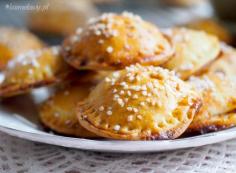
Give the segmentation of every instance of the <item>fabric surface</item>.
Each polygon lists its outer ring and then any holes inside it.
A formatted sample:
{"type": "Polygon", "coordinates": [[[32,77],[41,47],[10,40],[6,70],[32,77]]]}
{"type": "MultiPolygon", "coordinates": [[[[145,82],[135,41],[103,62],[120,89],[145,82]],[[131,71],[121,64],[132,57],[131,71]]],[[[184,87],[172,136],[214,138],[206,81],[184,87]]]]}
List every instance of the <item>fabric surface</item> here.
{"type": "Polygon", "coordinates": [[[233,140],[221,143],[196,148],[158,153],[144,154],[127,154],[107,153],[91,152],[72,149],[37,143],[28,141],[14,137],[12,137],[0,132],[0,173],[44,173],[48,172],[55,173],[104,173],[108,172],[113,173],[134,173],[138,172],[145,173],[223,173],[234,173],[236,168],[236,140],[233,140]]]}

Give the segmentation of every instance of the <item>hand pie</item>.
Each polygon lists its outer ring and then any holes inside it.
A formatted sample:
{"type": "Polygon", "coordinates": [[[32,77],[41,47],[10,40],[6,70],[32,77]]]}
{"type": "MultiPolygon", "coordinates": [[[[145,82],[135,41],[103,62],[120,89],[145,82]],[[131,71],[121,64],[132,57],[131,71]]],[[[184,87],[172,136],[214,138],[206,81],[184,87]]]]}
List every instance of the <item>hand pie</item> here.
{"type": "Polygon", "coordinates": [[[96,135],[88,131],[81,126],[80,125],[76,116],[75,111],[76,104],[80,101],[87,97],[90,91],[92,84],[76,83],[77,84],[68,86],[64,89],[58,91],[50,98],[41,105],[39,110],[40,114],[40,118],[43,124],[53,130],[53,131],[67,135],[89,138],[97,137],[96,135]]]}
{"type": "Polygon", "coordinates": [[[197,77],[192,77],[189,82],[195,86],[200,93],[202,93],[203,97],[203,102],[206,100],[206,103],[203,103],[203,105],[201,109],[205,107],[209,110],[214,110],[215,108],[215,111],[211,111],[210,114],[222,114],[230,111],[236,108],[236,68],[235,70],[236,62],[236,51],[232,48],[223,46],[222,44],[222,53],[220,57],[216,61],[212,63],[207,72],[201,77],[195,78],[197,77]]]}
{"type": "Polygon", "coordinates": [[[43,44],[37,37],[30,33],[26,31],[22,30],[20,30],[8,27],[0,27],[0,70],[3,70],[7,64],[9,60],[10,60],[21,53],[23,53],[32,49],[36,49],[44,47],[43,46],[43,44]]]}
{"type": "Polygon", "coordinates": [[[78,69],[106,70],[115,69],[120,69],[131,64],[139,63],[145,65],[160,65],[167,61],[172,54],[172,46],[168,40],[160,32],[157,27],[143,20],[139,17],[130,13],[125,12],[120,15],[111,13],[104,14],[98,18],[91,19],[88,25],[83,29],[77,29],[76,33],[64,41],[62,48],[62,54],[67,62],[78,69]]]}
{"type": "Polygon", "coordinates": [[[86,0],[68,0],[70,1],[64,0],[41,0],[38,2],[42,7],[46,8],[44,10],[39,12],[40,11],[35,10],[31,11],[28,16],[28,22],[29,28],[35,31],[39,32],[52,34],[59,35],[67,35],[73,33],[76,28],[80,26],[80,27],[85,25],[87,20],[91,17],[96,16],[98,13],[96,9],[90,1],[86,0]]]}
{"type": "Polygon", "coordinates": [[[236,64],[236,53],[234,49],[224,45],[221,45],[222,53],[219,59],[212,63],[207,72],[204,76],[196,78],[190,78],[190,83],[195,86],[197,90],[202,94],[203,105],[198,114],[194,117],[193,121],[187,130],[187,133],[206,133],[206,132],[229,127],[229,124],[234,124],[234,114],[229,116],[224,114],[236,109],[236,82],[235,78],[236,72],[235,68],[236,64]],[[232,123],[229,122],[232,120],[232,123]]]}
{"type": "Polygon", "coordinates": [[[187,79],[192,75],[198,73],[211,62],[217,57],[220,51],[220,44],[217,38],[213,36],[209,35],[204,32],[196,31],[188,29],[182,28],[173,28],[175,29],[170,29],[163,31],[172,41],[174,45],[175,49],[175,52],[172,58],[165,64],[162,66],[164,67],[175,71],[179,77],[183,79],[187,79]]]}
{"type": "Polygon", "coordinates": [[[205,111],[209,114],[213,115],[217,115],[225,113],[234,110],[236,107],[236,80],[232,78],[229,78],[220,74],[209,74],[201,77],[191,77],[189,83],[191,83],[202,96],[203,101],[203,105],[200,110],[196,117],[201,115],[201,112],[205,112],[205,111]]]}
{"type": "Polygon", "coordinates": [[[21,54],[9,62],[7,67],[3,72],[4,79],[0,85],[0,97],[7,97],[15,95],[26,92],[33,88],[57,82],[66,77],[71,71],[71,70],[61,57],[58,55],[59,47],[48,48],[28,51],[27,53],[21,54]]]}
{"type": "Polygon", "coordinates": [[[222,41],[226,43],[230,43],[232,40],[231,34],[229,32],[224,26],[215,20],[213,19],[198,19],[200,20],[193,21],[187,24],[186,27],[197,30],[201,30],[207,32],[209,34],[215,35],[217,37],[222,41]]]}
{"type": "Polygon", "coordinates": [[[152,66],[144,67],[140,65],[132,65],[123,70],[114,72],[97,85],[93,91],[89,94],[88,98],[77,105],[77,115],[80,123],[83,127],[99,136],[115,139],[130,140],[143,140],[166,139],[174,139],[181,135],[184,132],[191,122],[195,114],[198,110],[201,104],[200,100],[190,86],[175,76],[173,73],[161,68],[152,66]]]}

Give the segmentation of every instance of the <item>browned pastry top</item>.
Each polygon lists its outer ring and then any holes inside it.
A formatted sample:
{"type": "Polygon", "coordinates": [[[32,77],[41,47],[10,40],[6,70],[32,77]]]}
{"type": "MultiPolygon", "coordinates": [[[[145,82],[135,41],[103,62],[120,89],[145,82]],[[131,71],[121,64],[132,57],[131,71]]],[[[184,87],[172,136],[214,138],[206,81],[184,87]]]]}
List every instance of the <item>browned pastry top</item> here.
{"type": "Polygon", "coordinates": [[[62,47],[62,54],[67,62],[78,69],[91,69],[95,70],[119,69],[132,64],[139,63],[145,65],[159,65],[167,61],[172,53],[172,47],[170,43],[161,33],[156,26],[143,20],[139,17],[130,13],[125,12],[120,15],[111,13],[106,13],[99,17],[91,19],[88,24],[84,29],[77,29],[76,33],[65,40],[62,47]]]}
{"type": "Polygon", "coordinates": [[[77,107],[77,114],[81,125],[90,131],[100,136],[116,139],[134,140],[169,139],[174,139],[181,135],[186,129],[191,122],[195,114],[199,109],[201,102],[199,98],[189,85],[176,77],[172,72],[158,67],[148,66],[133,65],[123,70],[114,72],[107,77],[93,89],[88,98],[81,102],[77,107]]]}

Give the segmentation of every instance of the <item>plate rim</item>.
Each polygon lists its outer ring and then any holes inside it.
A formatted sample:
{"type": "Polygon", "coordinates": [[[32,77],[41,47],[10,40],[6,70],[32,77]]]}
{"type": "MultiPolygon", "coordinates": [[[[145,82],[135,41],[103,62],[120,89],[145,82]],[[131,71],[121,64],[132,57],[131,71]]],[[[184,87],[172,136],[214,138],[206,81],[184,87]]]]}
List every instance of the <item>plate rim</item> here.
{"type": "Polygon", "coordinates": [[[196,136],[178,139],[172,140],[148,141],[130,141],[108,140],[86,139],[83,138],[69,137],[52,134],[44,132],[40,133],[29,132],[1,125],[0,126],[0,131],[12,136],[31,141],[54,145],[69,148],[73,148],[83,150],[96,151],[103,152],[126,153],[143,153],[158,152],[174,150],[198,147],[211,144],[217,143],[236,138],[236,127],[234,127],[220,131],[196,136]],[[66,140],[68,142],[60,142],[66,140]]]}

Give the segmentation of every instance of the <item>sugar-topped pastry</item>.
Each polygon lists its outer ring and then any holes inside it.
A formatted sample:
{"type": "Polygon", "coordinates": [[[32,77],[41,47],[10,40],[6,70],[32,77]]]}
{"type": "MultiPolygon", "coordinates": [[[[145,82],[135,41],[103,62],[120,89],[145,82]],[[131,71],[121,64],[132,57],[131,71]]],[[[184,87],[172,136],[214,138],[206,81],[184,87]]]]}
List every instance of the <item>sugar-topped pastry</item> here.
{"type": "MultiPolygon", "coordinates": [[[[199,77],[191,77],[188,82],[194,86],[201,96],[203,101],[203,105],[199,111],[199,113],[194,117],[193,121],[186,132],[199,132],[204,133],[212,127],[214,122],[221,122],[221,128],[219,124],[215,125],[214,129],[217,130],[217,128],[222,129],[228,127],[229,121],[234,119],[230,118],[226,120],[220,120],[221,116],[223,118],[227,116],[223,115],[236,109],[236,76],[235,78],[236,72],[235,68],[236,62],[236,53],[234,49],[223,45],[222,48],[222,55],[209,67],[207,72],[203,75],[199,77]]],[[[236,124],[233,121],[232,124],[236,124]]]]}
{"type": "Polygon", "coordinates": [[[189,83],[193,85],[196,89],[202,96],[203,100],[203,105],[200,110],[198,114],[200,117],[201,113],[206,111],[209,114],[213,115],[225,113],[234,110],[236,107],[236,78],[230,78],[217,73],[218,74],[210,74],[204,75],[200,77],[191,77],[189,81],[189,83]]]}
{"type": "Polygon", "coordinates": [[[162,68],[150,66],[143,66],[136,64],[138,65],[132,65],[120,71],[116,71],[112,73],[107,77],[92,90],[88,97],[77,105],[77,115],[80,123],[83,127],[99,136],[115,139],[134,140],[174,139],[178,137],[184,132],[191,122],[195,114],[198,110],[201,104],[201,100],[199,98],[189,85],[177,77],[176,77],[174,73],[162,68]]]}
{"type": "Polygon", "coordinates": [[[21,53],[23,53],[32,49],[36,49],[41,48],[43,47],[43,43],[34,35],[27,31],[22,30],[14,28],[8,27],[0,27],[0,70],[3,70],[7,64],[9,60],[18,55],[21,53]]]}
{"type": "Polygon", "coordinates": [[[145,65],[160,65],[167,61],[172,54],[172,46],[168,39],[164,37],[157,27],[143,20],[138,16],[127,12],[122,13],[122,14],[106,13],[97,18],[92,18],[84,29],[78,28],[75,34],[65,40],[62,47],[62,54],[67,62],[78,69],[108,70],[113,69],[120,69],[132,64],[139,63],[145,65]]]}
{"type": "Polygon", "coordinates": [[[75,84],[71,84],[63,89],[58,90],[56,93],[43,103],[42,104],[39,109],[40,118],[43,124],[47,127],[58,133],[64,134],[67,135],[88,138],[90,138],[99,137],[93,133],[90,132],[85,129],[80,125],[76,116],[75,109],[76,106],[79,101],[81,101],[87,97],[89,93],[91,88],[94,85],[87,83],[73,83],[75,84]]]}
{"type": "MultiPolygon", "coordinates": [[[[196,86],[198,91],[202,92],[208,96],[212,95],[213,96],[207,98],[212,98],[216,99],[219,95],[221,98],[218,98],[219,101],[217,105],[213,105],[218,109],[224,105],[225,109],[220,112],[211,112],[214,114],[218,114],[228,112],[236,108],[236,74],[235,66],[236,64],[236,50],[228,46],[222,45],[221,47],[222,51],[221,56],[214,62],[209,66],[208,70],[203,76],[199,77],[194,77],[190,78],[190,82],[196,86]],[[226,98],[228,100],[222,99],[222,98],[226,98]]],[[[210,103],[209,101],[207,104],[210,103]]]]}
{"type": "Polygon", "coordinates": [[[53,83],[58,82],[69,74],[72,71],[69,67],[59,55],[59,47],[53,47],[49,48],[45,48],[36,50],[31,50],[23,54],[21,54],[16,57],[9,62],[6,68],[2,73],[3,79],[0,85],[0,97],[6,97],[15,95],[26,92],[33,88],[42,86],[53,83]]]}
{"type": "Polygon", "coordinates": [[[172,41],[175,48],[173,57],[165,64],[163,66],[168,69],[176,71],[177,75],[184,80],[189,78],[191,75],[199,73],[204,69],[208,67],[209,63],[210,63],[216,59],[220,51],[220,44],[217,38],[204,32],[200,31],[196,31],[188,29],[182,28],[175,28],[171,29],[162,30],[172,41]]]}

